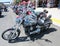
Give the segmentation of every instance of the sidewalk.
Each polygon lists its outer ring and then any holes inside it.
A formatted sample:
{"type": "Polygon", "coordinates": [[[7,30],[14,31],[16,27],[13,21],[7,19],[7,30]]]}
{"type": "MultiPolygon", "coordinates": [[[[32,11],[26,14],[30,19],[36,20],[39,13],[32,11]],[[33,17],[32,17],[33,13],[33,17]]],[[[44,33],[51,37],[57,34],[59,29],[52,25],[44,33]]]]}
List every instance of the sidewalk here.
{"type": "Polygon", "coordinates": [[[52,18],[51,18],[53,22],[53,24],[58,25],[56,26],[60,26],[60,9],[56,8],[37,8],[35,11],[37,12],[45,10],[44,9],[48,10],[48,15],[52,15],[52,18]]]}

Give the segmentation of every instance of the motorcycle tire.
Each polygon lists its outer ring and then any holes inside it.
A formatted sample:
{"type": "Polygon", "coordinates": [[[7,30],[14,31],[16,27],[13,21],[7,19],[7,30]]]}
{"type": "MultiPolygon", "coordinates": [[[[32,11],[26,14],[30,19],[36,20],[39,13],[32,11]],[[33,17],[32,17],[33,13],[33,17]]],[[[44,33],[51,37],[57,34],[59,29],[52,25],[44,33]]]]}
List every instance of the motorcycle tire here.
{"type": "MultiPolygon", "coordinates": [[[[14,31],[16,29],[11,28],[6,30],[2,33],[2,37],[4,40],[9,40],[5,38],[4,35],[6,32],[10,31],[14,31]]],[[[18,38],[19,34],[20,36],[20,31],[21,30],[17,29],[18,35],[15,39],[18,38]]],[[[11,40],[12,40],[14,39],[8,39],[11,40]]]]}

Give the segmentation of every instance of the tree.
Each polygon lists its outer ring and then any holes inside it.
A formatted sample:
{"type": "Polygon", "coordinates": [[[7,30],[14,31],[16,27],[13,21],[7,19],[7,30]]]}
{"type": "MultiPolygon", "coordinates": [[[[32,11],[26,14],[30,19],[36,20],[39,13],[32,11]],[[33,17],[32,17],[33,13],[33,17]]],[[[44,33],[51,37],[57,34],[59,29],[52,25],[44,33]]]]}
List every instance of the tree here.
{"type": "Polygon", "coordinates": [[[18,3],[22,0],[14,0],[14,4],[18,3]]]}

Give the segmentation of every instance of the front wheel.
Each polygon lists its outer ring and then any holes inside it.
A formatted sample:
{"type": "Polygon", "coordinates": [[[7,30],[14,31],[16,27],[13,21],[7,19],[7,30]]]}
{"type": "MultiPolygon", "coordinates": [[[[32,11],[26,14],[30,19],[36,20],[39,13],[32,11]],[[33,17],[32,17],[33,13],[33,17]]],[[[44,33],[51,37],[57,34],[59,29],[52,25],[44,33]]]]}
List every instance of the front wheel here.
{"type": "Polygon", "coordinates": [[[2,38],[5,40],[9,40],[16,39],[20,34],[20,30],[18,28],[16,32],[15,30],[16,29],[10,28],[12,29],[8,29],[2,33],[2,38]]]}

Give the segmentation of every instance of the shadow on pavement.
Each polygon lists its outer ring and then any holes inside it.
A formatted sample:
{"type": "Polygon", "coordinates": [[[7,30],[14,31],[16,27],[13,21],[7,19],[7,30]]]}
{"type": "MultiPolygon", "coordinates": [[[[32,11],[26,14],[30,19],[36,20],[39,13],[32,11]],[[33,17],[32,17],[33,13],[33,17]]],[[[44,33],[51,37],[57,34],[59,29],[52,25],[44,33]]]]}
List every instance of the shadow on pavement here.
{"type": "Polygon", "coordinates": [[[53,28],[51,28],[45,31],[40,33],[41,34],[36,34],[32,36],[31,37],[31,38],[34,42],[34,38],[36,40],[41,39],[41,40],[50,41],[47,39],[43,39],[41,38],[46,34],[48,34],[52,32],[57,31],[57,29],[53,28]]]}
{"type": "Polygon", "coordinates": [[[48,34],[52,32],[57,31],[57,29],[53,28],[51,28],[46,31],[39,33],[41,34],[36,34],[29,36],[21,37],[20,37],[16,39],[15,40],[13,43],[21,42],[32,41],[39,40],[37,39],[43,40],[47,42],[51,43],[53,42],[47,39],[41,38],[46,34],[48,34]],[[27,38],[29,37],[30,39],[27,38]]]}
{"type": "Polygon", "coordinates": [[[0,18],[3,18],[7,15],[1,15],[0,18]]]}

